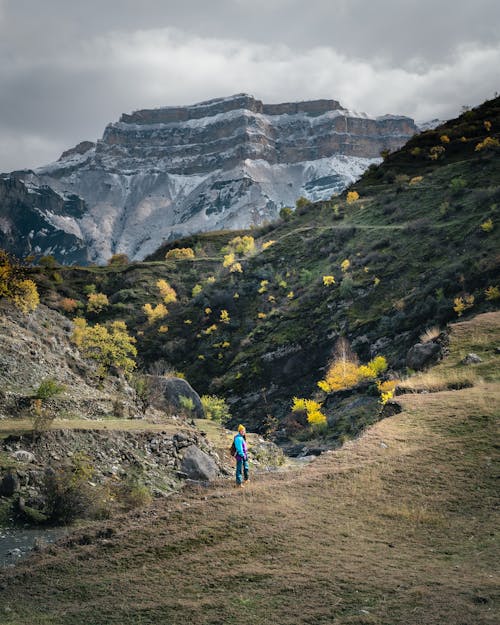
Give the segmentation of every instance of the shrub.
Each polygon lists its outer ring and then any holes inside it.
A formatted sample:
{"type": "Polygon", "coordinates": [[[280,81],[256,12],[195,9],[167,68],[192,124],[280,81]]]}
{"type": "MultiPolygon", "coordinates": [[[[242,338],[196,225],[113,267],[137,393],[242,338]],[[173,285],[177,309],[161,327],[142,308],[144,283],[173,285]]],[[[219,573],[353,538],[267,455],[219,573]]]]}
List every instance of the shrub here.
{"type": "Polygon", "coordinates": [[[124,321],[114,321],[109,327],[98,324],[88,326],[85,318],[75,318],[74,323],[74,328],[72,339],[84,356],[95,360],[99,365],[99,375],[106,375],[111,366],[115,366],[129,373],[135,368],[136,364],[134,359],[137,354],[137,350],[134,345],[137,340],[129,335],[124,321]]]}
{"type": "Polygon", "coordinates": [[[168,315],[168,310],[164,304],[160,303],[153,307],[150,303],[146,303],[142,308],[143,312],[145,313],[150,324],[162,319],[168,315]]]}
{"type": "Polygon", "coordinates": [[[119,253],[112,255],[107,261],[109,266],[113,266],[128,265],[130,262],[129,257],[124,253],[119,253]]]}
{"type": "Polygon", "coordinates": [[[440,136],[440,140],[441,142],[446,144],[450,143],[450,137],[449,139],[448,135],[445,134],[440,136]]]}
{"type": "Polygon", "coordinates": [[[495,300],[500,299],[500,288],[497,286],[490,286],[485,290],[485,294],[486,300],[490,301],[494,301],[495,300]]]}
{"type": "Polygon", "coordinates": [[[325,415],[321,411],[321,403],[308,399],[293,397],[292,412],[296,413],[299,412],[303,412],[306,414],[308,423],[312,426],[319,426],[326,425],[327,419],[325,415]]]}
{"type": "Polygon", "coordinates": [[[109,301],[107,296],[103,293],[89,293],[87,297],[88,298],[87,307],[87,312],[99,314],[105,307],[109,306],[109,301]]]}
{"type": "Polygon", "coordinates": [[[242,255],[244,256],[250,254],[255,248],[255,241],[253,236],[247,235],[234,237],[230,242],[227,247],[227,251],[232,251],[236,254],[242,255]]]}
{"type": "Polygon", "coordinates": [[[192,398],[181,395],[179,397],[179,402],[180,406],[183,411],[187,416],[191,416],[191,415],[194,410],[195,406],[194,401],[192,398]]]}
{"type": "Polygon", "coordinates": [[[263,251],[267,249],[276,243],[276,241],[274,240],[269,240],[265,242],[263,242],[261,247],[263,251]]]}
{"type": "Polygon", "coordinates": [[[464,179],[460,177],[456,177],[451,180],[450,185],[450,189],[451,189],[453,193],[458,193],[464,189],[467,185],[467,183],[464,179]]]}
{"type": "Polygon", "coordinates": [[[360,197],[358,192],[356,191],[350,191],[347,193],[347,197],[346,200],[348,205],[355,203],[359,198],[360,197]]]}
{"type": "Polygon", "coordinates": [[[66,389],[65,385],[59,384],[55,378],[45,378],[40,384],[37,389],[35,393],[35,398],[42,400],[48,399],[57,395],[65,391],[66,389]]]}
{"type": "Polygon", "coordinates": [[[361,365],[358,370],[359,376],[362,378],[376,378],[387,369],[387,360],[382,356],[378,356],[373,359],[366,365],[361,365]]]}
{"type": "Polygon", "coordinates": [[[474,304],[475,299],[473,295],[467,295],[463,297],[458,297],[454,299],[454,305],[453,309],[457,314],[460,317],[466,310],[471,308],[474,304]]]}
{"type": "Polygon", "coordinates": [[[483,232],[488,233],[492,231],[494,226],[493,221],[491,218],[489,218],[484,222],[480,225],[480,226],[483,232]]]}
{"type": "Polygon", "coordinates": [[[341,264],[341,268],[344,273],[347,272],[351,265],[350,261],[347,259],[345,259],[341,264]]]}
{"type": "Polygon", "coordinates": [[[220,319],[219,317],[220,322],[224,323],[225,324],[229,324],[230,322],[230,318],[229,314],[227,310],[223,309],[220,313],[220,319]]]}
{"type": "Polygon", "coordinates": [[[389,380],[382,382],[377,382],[377,387],[380,393],[380,402],[383,406],[391,399],[393,398],[398,381],[396,380],[389,380]]]}
{"type": "Polygon", "coordinates": [[[235,262],[230,268],[230,273],[243,273],[243,271],[241,263],[237,262],[235,262]]]}
{"type": "Polygon", "coordinates": [[[163,279],[159,279],[156,283],[156,285],[159,291],[164,303],[167,304],[172,303],[177,301],[177,295],[175,290],[167,281],[163,279]]]}
{"type": "Polygon", "coordinates": [[[195,258],[194,252],[192,248],[173,248],[167,252],[165,256],[166,260],[191,260],[195,258]]]}
{"type": "Polygon", "coordinates": [[[300,211],[306,208],[311,205],[311,201],[306,198],[302,196],[296,200],[296,209],[300,211]]]}
{"type": "Polygon", "coordinates": [[[93,469],[88,458],[82,454],[74,455],[71,466],[59,468],[57,470],[50,469],[46,472],[42,486],[42,491],[46,504],[46,513],[53,524],[68,524],[80,517],[88,516],[93,512],[95,497],[87,481],[93,476],[93,469]]]}
{"type": "Polygon", "coordinates": [[[116,498],[123,506],[127,510],[136,509],[150,504],[152,500],[152,494],[148,487],[144,484],[136,477],[132,476],[123,481],[116,490],[116,498]]]}
{"type": "Polygon", "coordinates": [[[481,151],[487,149],[491,149],[500,146],[500,141],[496,138],[490,137],[486,137],[483,141],[478,143],[475,147],[475,151],[481,151]]]}
{"type": "Polygon", "coordinates": [[[192,297],[194,298],[198,296],[203,290],[203,288],[201,284],[196,284],[192,289],[192,297]]]}
{"type": "Polygon", "coordinates": [[[432,160],[437,160],[443,156],[446,150],[443,146],[435,146],[430,148],[429,153],[429,158],[432,160]]]}
{"type": "Polygon", "coordinates": [[[80,307],[80,302],[74,299],[70,298],[62,298],[59,303],[59,308],[64,312],[69,314],[74,313],[76,309],[80,307]]]}
{"type": "Polygon", "coordinates": [[[335,280],[334,276],[330,275],[324,275],[322,279],[324,287],[325,286],[330,286],[335,284],[335,280]]]}
{"type": "Polygon", "coordinates": [[[229,420],[231,416],[228,404],[226,402],[223,398],[212,395],[201,395],[201,400],[205,413],[206,418],[218,422],[225,422],[229,420]]]}
{"type": "Polygon", "coordinates": [[[289,221],[292,218],[293,214],[293,209],[289,207],[284,207],[280,209],[279,213],[279,217],[285,221],[289,221]]]}
{"type": "Polygon", "coordinates": [[[416,176],[412,178],[411,178],[409,182],[410,185],[414,185],[419,183],[423,180],[423,176],[416,176]]]}
{"type": "Polygon", "coordinates": [[[40,301],[38,291],[35,283],[31,280],[25,278],[25,270],[11,257],[4,250],[0,250],[0,298],[3,297],[10,301],[20,310],[25,314],[36,309],[40,301]]]}

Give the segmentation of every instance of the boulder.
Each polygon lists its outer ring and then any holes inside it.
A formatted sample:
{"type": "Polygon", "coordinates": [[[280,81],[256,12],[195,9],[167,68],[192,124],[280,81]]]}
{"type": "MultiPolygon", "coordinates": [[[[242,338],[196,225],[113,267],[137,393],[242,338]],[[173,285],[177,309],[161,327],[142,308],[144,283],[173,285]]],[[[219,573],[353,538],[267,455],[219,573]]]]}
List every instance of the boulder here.
{"type": "Polygon", "coordinates": [[[10,472],[4,476],[0,483],[0,496],[10,497],[19,490],[20,486],[20,481],[17,474],[10,472]]]}
{"type": "Polygon", "coordinates": [[[408,352],[406,360],[407,367],[414,370],[419,371],[428,368],[440,360],[442,356],[442,349],[439,344],[432,342],[425,343],[419,343],[413,346],[408,352]]]}
{"type": "Polygon", "coordinates": [[[192,400],[194,407],[192,412],[189,416],[200,419],[205,418],[204,410],[199,395],[190,385],[186,380],[174,377],[167,378],[160,376],[149,375],[148,377],[149,389],[149,396],[148,401],[151,406],[160,410],[169,411],[173,410],[186,413],[181,404],[181,397],[185,397],[192,400]]]}
{"type": "Polygon", "coordinates": [[[184,452],[181,464],[181,471],[186,474],[189,479],[198,480],[210,481],[216,478],[219,472],[218,466],[217,465],[213,458],[194,445],[190,445],[184,452]]]}
{"type": "Polygon", "coordinates": [[[469,353],[461,360],[461,364],[468,365],[474,364],[478,364],[482,362],[482,360],[477,354],[473,353],[469,353]]]}
{"type": "Polygon", "coordinates": [[[19,462],[30,463],[31,463],[35,462],[35,458],[34,454],[28,451],[24,450],[17,450],[11,454],[12,457],[19,462]]]}

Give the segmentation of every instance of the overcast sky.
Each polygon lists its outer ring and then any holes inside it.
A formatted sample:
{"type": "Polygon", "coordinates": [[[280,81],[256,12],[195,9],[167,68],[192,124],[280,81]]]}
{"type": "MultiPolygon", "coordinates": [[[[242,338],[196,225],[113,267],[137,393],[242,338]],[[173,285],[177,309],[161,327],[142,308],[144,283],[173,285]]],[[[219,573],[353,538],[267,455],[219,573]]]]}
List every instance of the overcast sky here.
{"type": "Polygon", "coordinates": [[[83,0],[0,0],[0,171],[36,166],[56,160],[62,151],[83,140],[97,140],[108,122],[117,120],[120,114],[142,108],[184,104],[245,91],[268,103],[323,98],[337,99],[346,107],[376,115],[388,113],[406,114],[418,120],[455,117],[463,105],[476,105],[500,90],[500,2],[496,0],[83,0]]]}

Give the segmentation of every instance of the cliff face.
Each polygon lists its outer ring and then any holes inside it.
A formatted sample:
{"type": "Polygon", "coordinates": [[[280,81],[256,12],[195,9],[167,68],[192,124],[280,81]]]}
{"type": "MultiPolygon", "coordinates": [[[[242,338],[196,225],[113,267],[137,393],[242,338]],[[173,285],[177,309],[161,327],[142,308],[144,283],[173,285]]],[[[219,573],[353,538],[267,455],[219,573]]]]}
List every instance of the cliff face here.
{"type": "Polygon", "coordinates": [[[103,261],[115,252],[125,252],[132,258],[141,258],[152,252],[164,241],[193,232],[225,228],[242,228],[276,218],[281,206],[292,205],[301,194],[316,201],[340,192],[378,158],[382,150],[394,150],[406,142],[417,130],[413,121],[407,117],[387,116],[375,119],[346,110],[334,99],[268,105],[248,95],[241,94],[185,107],[167,107],[122,115],[119,121],[108,125],[101,140],[95,144],[85,142],[64,153],[58,161],[33,173],[27,171],[21,176],[32,183],[49,185],[58,192],[76,194],[85,200],[89,210],[76,221],[84,239],[90,244],[91,260],[103,261]]]}
{"type": "Polygon", "coordinates": [[[81,198],[75,195],[63,197],[46,186],[40,187],[26,184],[13,176],[0,177],[0,247],[7,250],[21,258],[32,254],[39,255],[52,255],[60,261],[84,264],[88,262],[87,247],[77,223],[85,213],[86,207],[81,198]]]}

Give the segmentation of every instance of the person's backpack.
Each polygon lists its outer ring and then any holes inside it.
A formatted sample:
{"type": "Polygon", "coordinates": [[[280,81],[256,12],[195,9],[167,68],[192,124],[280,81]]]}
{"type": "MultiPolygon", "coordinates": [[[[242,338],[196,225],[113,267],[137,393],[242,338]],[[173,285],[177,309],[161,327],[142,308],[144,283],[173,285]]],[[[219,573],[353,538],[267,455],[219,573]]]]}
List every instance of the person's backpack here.
{"type": "Polygon", "coordinates": [[[233,440],[230,449],[230,453],[232,457],[235,457],[237,454],[237,452],[234,439],[233,440]]]}

